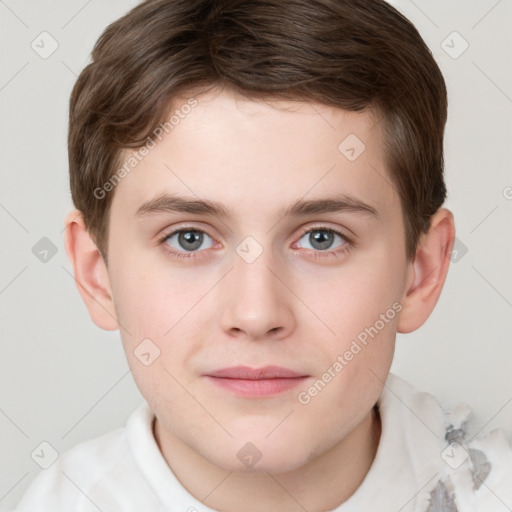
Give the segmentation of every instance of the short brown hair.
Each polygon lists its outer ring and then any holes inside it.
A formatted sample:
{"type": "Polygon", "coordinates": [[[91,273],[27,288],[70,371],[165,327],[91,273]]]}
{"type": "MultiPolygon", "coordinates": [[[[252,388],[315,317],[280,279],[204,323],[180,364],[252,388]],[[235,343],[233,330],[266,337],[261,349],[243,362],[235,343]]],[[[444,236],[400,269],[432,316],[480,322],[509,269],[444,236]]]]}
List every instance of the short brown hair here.
{"type": "Polygon", "coordinates": [[[444,202],[446,191],[443,175],[443,138],[447,112],[446,88],[443,77],[429,50],[414,26],[393,7],[380,0],[147,0],[106,28],[93,49],[91,63],[81,72],[71,94],[68,143],[71,192],[75,206],[83,213],[86,225],[102,254],[106,257],[108,218],[113,192],[98,200],[96,192],[116,173],[123,149],[141,147],[156,127],[165,121],[174,97],[192,87],[222,85],[250,97],[277,97],[318,102],[351,111],[361,111],[371,108],[380,114],[386,146],[386,165],[402,203],[408,258],[414,257],[420,233],[428,230],[431,217],[444,202]]]}

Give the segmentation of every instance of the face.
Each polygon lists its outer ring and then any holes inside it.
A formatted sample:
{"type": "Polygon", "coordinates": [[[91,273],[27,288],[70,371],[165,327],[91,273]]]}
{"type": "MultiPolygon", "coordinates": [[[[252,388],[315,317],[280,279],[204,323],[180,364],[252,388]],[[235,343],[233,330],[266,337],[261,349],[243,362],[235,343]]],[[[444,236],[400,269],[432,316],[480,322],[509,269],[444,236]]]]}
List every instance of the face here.
{"type": "Polygon", "coordinates": [[[137,385],[156,414],[161,443],[182,443],[219,467],[244,472],[243,456],[261,457],[257,468],[269,471],[291,471],[332,448],[366,418],[380,394],[392,360],[400,303],[406,291],[409,264],[406,258],[403,219],[399,198],[386,169],[380,128],[370,113],[352,113],[317,104],[283,101],[253,101],[217,90],[188,101],[192,108],[181,108],[187,97],[173,106],[180,112],[169,131],[115,188],[109,223],[108,273],[125,351],[137,385]]]}

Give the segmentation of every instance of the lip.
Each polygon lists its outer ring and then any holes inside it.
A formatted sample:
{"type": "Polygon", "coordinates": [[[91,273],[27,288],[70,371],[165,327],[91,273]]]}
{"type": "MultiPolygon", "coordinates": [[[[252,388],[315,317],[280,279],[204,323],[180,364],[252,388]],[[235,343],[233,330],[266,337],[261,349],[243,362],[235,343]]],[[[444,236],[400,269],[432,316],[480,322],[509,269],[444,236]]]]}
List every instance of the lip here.
{"type": "Polygon", "coordinates": [[[216,370],[204,375],[214,384],[228,391],[240,396],[260,398],[281,394],[303,383],[305,379],[309,378],[309,375],[304,375],[283,367],[275,366],[267,366],[260,368],[252,368],[245,366],[232,367],[216,370]]]}
{"type": "Polygon", "coordinates": [[[287,368],[276,366],[267,366],[255,369],[245,366],[237,366],[216,370],[208,373],[207,376],[221,378],[251,380],[271,379],[290,378],[305,377],[306,375],[298,373],[287,368]]]}

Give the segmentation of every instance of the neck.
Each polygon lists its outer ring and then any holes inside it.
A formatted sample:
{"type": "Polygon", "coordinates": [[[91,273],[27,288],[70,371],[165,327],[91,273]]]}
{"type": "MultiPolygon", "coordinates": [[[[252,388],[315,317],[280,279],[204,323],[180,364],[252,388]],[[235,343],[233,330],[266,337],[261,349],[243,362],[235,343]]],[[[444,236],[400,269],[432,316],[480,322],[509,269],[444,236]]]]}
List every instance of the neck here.
{"type": "Polygon", "coordinates": [[[313,457],[297,470],[281,473],[262,472],[252,473],[227,471],[215,465],[175,438],[165,438],[165,443],[161,442],[163,433],[159,422],[155,419],[154,432],[156,441],[165,459],[183,486],[197,499],[212,509],[227,512],[236,512],[240,510],[247,512],[261,512],[270,510],[319,512],[334,509],[348,499],[362,483],[374,460],[380,439],[381,423],[377,407],[374,407],[362,421],[344,438],[326,452],[313,457]]]}

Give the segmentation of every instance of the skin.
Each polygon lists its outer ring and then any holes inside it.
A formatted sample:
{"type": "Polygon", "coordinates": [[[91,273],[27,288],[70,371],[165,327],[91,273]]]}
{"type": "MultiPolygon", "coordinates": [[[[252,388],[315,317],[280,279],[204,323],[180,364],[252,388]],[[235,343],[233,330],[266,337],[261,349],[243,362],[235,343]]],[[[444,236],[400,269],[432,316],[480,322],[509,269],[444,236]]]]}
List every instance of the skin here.
{"type": "MultiPolygon", "coordinates": [[[[381,428],[379,415],[371,411],[382,391],[393,358],[396,333],[414,331],[426,321],[439,298],[446,276],[455,233],[452,213],[442,207],[433,217],[431,228],[420,240],[414,261],[406,259],[404,222],[400,201],[387,170],[379,121],[371,112],[353,113],[318,104],[272,100],[251,100],[217,89],[196,97],[198,104],[115,188],[110,217],[107,266],[86,229],[80,212],[71,212],[67,219],[66,246],[81,294],[95,323],[103,329],[120,329],[124,349],[136,383],[156,415],[154,434],[165,460],[189,492],[209,506],[221,511],[330,510],[349,498],[361,484],[375,457],[381,428]],[[300,386],[275,396],[262,398],[240,397],[215,385],[204,374],[212,370],[239,365],[256,368],[277,364],[309,376],[300,386]],[[398,302],[402,310],[315,396],[306,404],[299,403],[297,393],[308,389],[348,349],[357,335],[398,302]],[[228,210],[229,216],[163,211],[136,214],[139,207],[163,193],[218,202],[228,210]],[[281,212],[295,202],[323,199],[341,194],[371,206],[378,214],[354,210],[286,216],[281,212]],[[201,248],[187,252],[176,236],[162,243],[161,238],[183,228],[205,232],[201,248]],[[352,163],[337,148],[349,134],[356,134],[367,147],[352,163]],[[135,358],[134,349],[148,337],[161,353],[148,367],[135,358]],[[255,239],[263,252],[249,264],[235,250],[248,235],[255,239]],[[321,227],[338,231],[329,249],[320,248],[309,236],[321,227]],[[262,456],[256,464],[247,468],[236,454],[250,441],[262,456]],[[173,250],[189,256],[178,258],[173,250]]],[[[173,108],[187,102],[184,96],[173,108]]]]}

